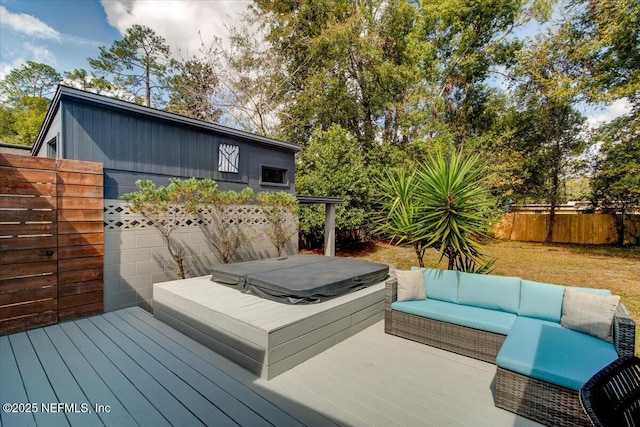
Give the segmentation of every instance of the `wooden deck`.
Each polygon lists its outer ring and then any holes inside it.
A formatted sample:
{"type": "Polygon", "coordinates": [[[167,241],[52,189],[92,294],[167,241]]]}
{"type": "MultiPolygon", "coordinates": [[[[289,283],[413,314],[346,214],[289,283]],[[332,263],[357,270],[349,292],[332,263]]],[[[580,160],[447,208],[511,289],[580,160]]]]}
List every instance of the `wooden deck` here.
{"type": "Polygon", "coordinates": [[[154,284],[154,316],[263,378],[270,379],[308,359],[381,320],[384,316],[384,282],[316,304],[286,304],[239,292],[237,288],[214,283],[209,276],[154,284]]]}
{"type": "Polygon", "coordinates": [[[382,321],[269,381],[256,376],[153,317],[140,308],[132,308],[11,335],[0,337],[0,403],[33,403],[37,413],[17,414],[0,412],[0,425],[5,426],[53,426],[76,425],[149,426],[181,425],[371,426],[535,426],[535,423],[494,407],[491,389],[495,366],[384,334],[382,321]],[[103,405],[104,412],[96,413],[94,404],[103,405]],[[63,408],[53,403],[76,404],[63,408]],[[89,405],[90,412],[82,413],[84,404],[89,405]],[[56,413],[42,411],[58,409],[56,413]]]}

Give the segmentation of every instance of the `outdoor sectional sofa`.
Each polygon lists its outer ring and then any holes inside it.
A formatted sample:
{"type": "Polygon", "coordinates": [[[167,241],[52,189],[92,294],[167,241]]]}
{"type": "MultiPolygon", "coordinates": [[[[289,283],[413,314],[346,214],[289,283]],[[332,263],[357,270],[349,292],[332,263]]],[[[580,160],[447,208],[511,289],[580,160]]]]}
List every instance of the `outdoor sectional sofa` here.
{"type": "MultiPolygon", "coordinates": [[[[393,278],[386,282],[385,318],[385,332],[443,349],[496,364],[495,397],[496,406],[548,425],[560,426],[591,425],[579,402],[579,388],[594,374],[620,356],[633,355],[635,342],[635,323],[622,303],[615,308],[612,331],[612,343],[560,326],[566,287],[509,277],[482,275],[443,270],[423,269],[427,298],[419,300],[397,301],[398,290],[397,279],[393,278]]],[[[570,288],[579,291],[611,295],[609,291],[581,288],[570,288]]]]}

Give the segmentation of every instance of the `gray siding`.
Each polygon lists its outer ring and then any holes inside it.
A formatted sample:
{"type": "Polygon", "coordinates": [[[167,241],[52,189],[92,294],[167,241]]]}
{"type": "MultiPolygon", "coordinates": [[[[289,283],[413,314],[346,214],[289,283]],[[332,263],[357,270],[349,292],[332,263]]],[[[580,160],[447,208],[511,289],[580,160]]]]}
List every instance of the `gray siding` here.
{"type": "MultiPolygon", "coordinates": [[[[53,118],[50,127],[48,128],[44,138],[44,143],[40,147],[38,151],[35,155],[39,157],[47,157],[47,143],[52,139],[62,135],[62,123],[60,110],[59,109],[53,118]]],[[[62,156],[61,149],[65,149],[62,146],[63,142],[58,139],[57,144],[58,156],[62,156]]]]}
{"type": "Polygon", "coordinates": [[[248,185],[256,191],[267,190],[281,190],[293,193],[294,153],[252,144],[247,140],[191,128],[138,115],[69,102],[63,102],[65,134],[65,158],[103,163],[105,171],[105,198],[119,198],[122,194],[136,189],[135,184],[136,179],[151,179],[159,185],[167,184],[169,177],[182,177],[212,178],[217,181],[221,189],[240,189],[248,185]],[[232,144],[240,147],[239,173],[224,173],[218,171],[218,148],[220,144],[232,144]],[[260,185],[261,165],[274,166],[288,170],[289,183],[285,186],[260,185]]]}

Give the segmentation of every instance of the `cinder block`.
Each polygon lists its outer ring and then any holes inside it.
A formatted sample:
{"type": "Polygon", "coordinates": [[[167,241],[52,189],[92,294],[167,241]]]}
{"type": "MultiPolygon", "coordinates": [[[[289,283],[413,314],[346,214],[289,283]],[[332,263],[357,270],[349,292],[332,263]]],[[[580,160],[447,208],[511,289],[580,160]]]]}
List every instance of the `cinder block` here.
{"type": "Polygon", "coordinates": [[[120,279],[120,288],[122,291],[126,290],[143,288],[151,286],[151,278],[150,274],[145,274],[143,275],[138,275],[131,277],[120,279]]]}
{"type": "Polygon", "coordinates": [[[195,231],[189,233],[189,245],[193,245],[207,243],[207,240],[203,233],[199,230],[195,230],[195,231]]]}
{"type": "Polygon", "coordinates": [[[151,279],[152,283],[159,283],[174,280],[178,279],[177,278],[175,271],[172,272],[168,271],[164,271],[166,272],[152,274],[151,279]]]}
{"type": "Polygon", "coordinates": [[[154,230],[149,230],[143,233],[141,232],[136,235],[136,248],[147,248],[160,247],[165,245],[164,239],[158,231],[154,230]]]}
{"type": "Polygon", "coordinates": [[[135,249],[135,235],[133,231],[115,231],[105,230],[104,235],[104,241],[105,251],[112,250],[135,249]]]}
{"type": "Polygon", "coordinates": [[[127,263],[125,264],[119,264],[109,265],[104,267],[104,280],[115,279],[119,279],[121,278],[135,276],[136,263],[127,263]]]}
{"type": "Polygon", "coordinates": [[[142,261],[136,263],[136,276],[148,274],[159,273],[164,271],[164,260],[158,260],[142,261]]]}
{"type": "Polygon", "coordinates": [[[122,279],[117,278],[113,278],[115,279],[104,280],[104,294],[116,293],[120,291],[120,280],[122,279]]]}
{"type": "Polygon", "coordinates": [[[122,260],[128,263],[133,262],[150,261],[150,248],[140,248],[138,249],[121,250],[121,256],[122,260]]]}
{"type": "Polygon", "coordinates": [[[104,266],[109,265],[120,264],[122,261],[121,251],[119,250],[112,250],[106,251],[105,249],[104,256],[104,266]]]}

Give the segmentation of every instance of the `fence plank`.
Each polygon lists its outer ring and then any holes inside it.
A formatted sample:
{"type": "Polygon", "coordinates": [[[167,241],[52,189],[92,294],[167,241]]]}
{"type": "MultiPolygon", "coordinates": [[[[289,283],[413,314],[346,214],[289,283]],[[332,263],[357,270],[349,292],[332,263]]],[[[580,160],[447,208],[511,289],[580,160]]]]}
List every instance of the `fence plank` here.
{"type": "Polygon", "coordinates": [[[102,186],[72,185],[74,184],[58,184],[57,189],[58,194],[64,197],[85,197],[102,198],[103,194],[103,190],[102,186]]]}
{"type": "Polygon", "coordinates": [[[57,245],[57,236],[40,236],[38,237],[17,237],[4,239],[0,239],[0,252],[12,250],[31,249],[47,248],[55,249],[57,245]]]}
{"type": "Polygon", "coordinates": [[[58,221],[74,222],[75,221],[103,221],[104,215],[104,210],[102,207],[99,209],[73,210],[58,210],[58,221]]]}
{"type": "Polygon", "coordinates": [[[60,285],[79,282],[91,281],[99,279],[103,279],[103,268],[102,267],[98,268],[94,268],[82,270],[66,271],[58,273],[58,284],[60,285]]]}
{"type": "Polygon", "coordinates": [[[55,184],[51,183],[16,182],[10,181],[5,181],[4,179],[0,181],[0,194],[19,195],[33,195],[52,196],[56,196],[57,190],[55,184]]]}
{"type": "Polygon", "coordinates": [[[96,280],[88,281],[76,283],[71,283],[63,284],[58,286],[58,296],[65,296],[81,294],[90,292],[94,292],[98,291],[103,292],[103,280],[98,279],[96,280]]]}
{"type": "Polygon", "coordinates": [[[58,159],[57,164],[57,168],[59,172],[69,172],[91,174],[97,174],[102,178],[103,171],[103,167],[102,163],[83,161],[62,159],[58,159]]]}
{"type": "Polygon", "coordinates": [[[57,261],[53,260],[51,261],[47,261],[35,263],[21,263],[6,265],[0,269],[0,280],[8,279],[16,277],[26,277],[35,276],[47,273],[55,273],[57,269],[57,261]]]}
{"type": "Polygon", "coordinates": [[[20,155],[0,154],[0,166],[7,166],[13,168],[38,169],[55,169],[56,160],[48,158],[36,157],[20,155]]]}
{"type": "Polygon", "coordinates": [[[58,209],[62,210],[69,209],[67,210],[82,209],[97,209],[103,207],[103,202],[102,198],[78,197],[69,197],[65,196],[58,199],[58,209]]]}
{"type": "Polygon", "coordinates": [[[0,208],[9,209],[55,209],[57,201],[55,197],[39,197],[27,196],[23,197],[19,196],[4,196],[0,195],[0,208]]]}
{"type": "Polygon", "coordinates": [[[47,234],[52,235],[56,235],[56,223],[32,223],[4,224],[0,223],[0,236],[17,236],[40,235],[47,234]]]}
{"type": "Polygon", "coordinates": [[[95,233],[99,233],[103,231],[104,225],[102,221],[99,222],[95,221],[90,222],[88,221],[83,222],[79,221],[77,222],[60,222],[58,226],[58,234],[74,234],[95,233]]]}
{"type": "Polygon", "coordinates": [[[69,172],[59,172],[57,176],[58,176],[58,183],[63,184],[88,185],[86,186],[103,186],[103,176],[101,175],[90,174],[69,172]]]}
{"type": "Polygon", "coordinates": [[[90,315],[102,312],[104,304],[102,299],[101,301],[89,304],[58,310],[58,318],[60,321],[69,320],[90,315]]]}
{"type": "Polygon", "coordinates": [[[51,255],[47,254],[48,249],[29,249],[25,250],[4,251],[0,257],[0,266],[17,263],[40,262],[48,260],[57,260],[57,250],[51,248],[51,255]]]}
{"type": "Polygon", "coordinates": [[[94,292],[87,292],[80,294],[75,295],[61,296],[58,303],[59,309],[64,309],[81,306],[94,303],[103,301],[103,291],[96,291],[94,292]]]}
{"type": "Polygon", "coordinates": [[[93,257],[74,258],[68,259],[62,259],[58,261],[58,272],[69,271],[96,268],[101,268],[103,265],[103,256],[95,256],[93,257]]]}
{"type": "Polygon", "coordinates": [[[37,288],[26,291],[6,292],[0,292],[0,306],[10,305],[45,299],[53,299],[57,298],[57,288],[54,286],[49,287],[37,288]]]}
{"type": "Polygon", "coordinates": [[[44,287],[53,286],[55,287],[57,283],[57,275],[55,274],[23,278],[17,278],[0,281],[0,292],[10,292],[33,289],[44,287]]]}
{"type": "Polygon", "coordinates": [[[0,320],[9,319],[22,316],[38,314],[44,312],[57,310],[57,299],[45,299],[43,300],[37,300],[22,304],[18,304],[3,306],[0,312],[0,320]]]}
{"type": "MultiPolygon", "coordinates": [[[[34,222],[40,222],[45,221],[49,222],[56,221],[56,215],[57,215],[55,210],[28,210],[28,220],[34,222]]],[[[27,210],[0,210],[0,222],[24,222],[27,214],[27,210]]]]}
{"type": "Polygon", "coordinates": [[[7,320],[0,320],[0,334],[7,334],[22,331],[36,327],[53,324],[58,321],[58,315],[57,311],[47,311],[47,312],[6,319],[7,320]]]}
{"type": "Polygon", "coordinates": [[[94,233],[90,234],[67,234],[58,236],[58,247],[75,246],[89,245],[96,244],[103,244],[104,238],[103,233],[94,233]]]}
{"type": "Polygon", "coordinates": [[[56,175],[55,171],[23,169],[18,169],[0,166],[0,172],[1,180],[7,182],[41,183],[55,183],[56,175]]]}
{"type": "Polygon", "coordinates": [[[102,255],[104,254],[104,245],[82,245],[80,246],[76,246],[62,247],[58,248],[58,258],[59,260],[75,258],[82,257],[86,257],[102,255]]]}

